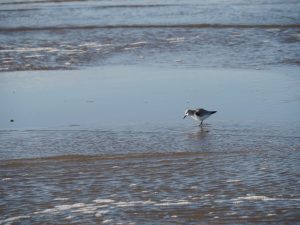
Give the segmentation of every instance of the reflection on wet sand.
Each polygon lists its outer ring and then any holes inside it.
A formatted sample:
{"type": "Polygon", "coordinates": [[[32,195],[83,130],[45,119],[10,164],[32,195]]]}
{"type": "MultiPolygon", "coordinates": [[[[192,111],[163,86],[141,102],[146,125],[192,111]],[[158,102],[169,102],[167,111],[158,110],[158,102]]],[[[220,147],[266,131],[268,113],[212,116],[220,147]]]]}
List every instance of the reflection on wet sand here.
{"type": "Polygon", "coordinates": [[[197,131],[190,133],[188,135],[189,138],[195,140],[205,140],[206,137],[207,139],[208,134],[210,131],[210,126],[206,124],[207,125],[202,126],[197,129],[197,131]]]}

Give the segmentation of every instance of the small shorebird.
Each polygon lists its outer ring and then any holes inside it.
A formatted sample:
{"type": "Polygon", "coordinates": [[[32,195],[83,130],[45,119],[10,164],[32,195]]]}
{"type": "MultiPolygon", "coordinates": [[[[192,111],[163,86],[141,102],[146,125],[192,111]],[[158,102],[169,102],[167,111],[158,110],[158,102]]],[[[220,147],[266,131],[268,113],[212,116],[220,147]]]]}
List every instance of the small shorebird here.
{"type": "Polygon", "coordinates": [[[208,111],[204,109],[200,108],[198,109],[193,110],[191,109],[187,109],[185,112],[185,116],[182,118],[186,118],[184,117],[188,116],[192,117],[195,120],[200,122],[201,121],[200,125],[198,126],[202,126],[204,120],[206,119],[213,114],[217,112],[218,111],[208,111]]]}

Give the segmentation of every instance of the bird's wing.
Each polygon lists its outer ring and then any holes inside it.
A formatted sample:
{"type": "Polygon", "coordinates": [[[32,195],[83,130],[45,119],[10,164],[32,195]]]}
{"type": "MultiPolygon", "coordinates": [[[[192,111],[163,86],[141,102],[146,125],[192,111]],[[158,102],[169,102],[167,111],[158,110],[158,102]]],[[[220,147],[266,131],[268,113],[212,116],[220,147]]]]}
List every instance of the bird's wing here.
{"type": "Polygon", "coordinates": [[[197,114],[200,118],[201,117],[208,114],[208,111],[204,109],[200,108],[195,110],[196,112],[196,116],[197,114]]]}

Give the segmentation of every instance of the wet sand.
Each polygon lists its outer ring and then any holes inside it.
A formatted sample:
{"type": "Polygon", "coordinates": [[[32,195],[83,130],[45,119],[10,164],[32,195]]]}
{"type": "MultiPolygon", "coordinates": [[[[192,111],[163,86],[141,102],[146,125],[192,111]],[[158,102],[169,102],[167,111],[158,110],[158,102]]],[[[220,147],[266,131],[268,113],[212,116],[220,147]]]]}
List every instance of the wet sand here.
{"type": "Polygon", "coordinates": [[[280,150],[265,150],[261,149],[237,152],[231,150],[219,152],[127,154],[102,157],[78,156],[71,156],[1,162],[1,189],[5,194],[2,198],[1,210],[4,216],[0,222],[4,224],[11,222],[37,224],[56,221],[60,223],[77,224],[87,223],[92,224],[104,223],[109,224],[197,224],[216,223],[229,224],[252,223],[262,224],[269,223],[299,223],[299,206],[300,202],[299,189],[299,154],[284,148],[280,150]]]}

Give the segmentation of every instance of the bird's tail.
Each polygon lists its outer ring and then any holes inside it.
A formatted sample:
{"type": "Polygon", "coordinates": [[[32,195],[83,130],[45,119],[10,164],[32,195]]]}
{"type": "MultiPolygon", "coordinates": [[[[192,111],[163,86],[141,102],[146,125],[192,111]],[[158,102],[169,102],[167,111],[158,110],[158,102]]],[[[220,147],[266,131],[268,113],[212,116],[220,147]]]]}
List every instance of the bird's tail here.
{"type": "Polygon", "coordinates": [[[218,111],[211,111],[210,114],[213,114],[217,112],[218,111]]]}

